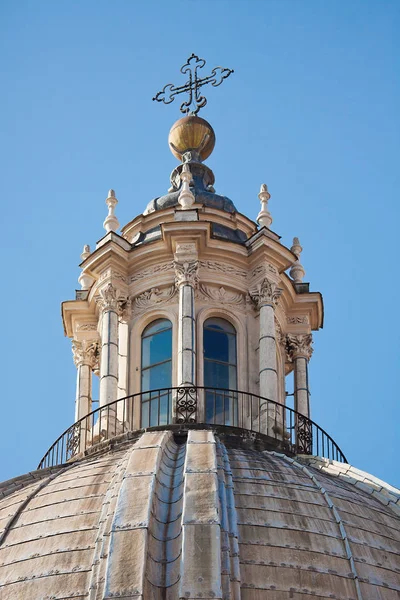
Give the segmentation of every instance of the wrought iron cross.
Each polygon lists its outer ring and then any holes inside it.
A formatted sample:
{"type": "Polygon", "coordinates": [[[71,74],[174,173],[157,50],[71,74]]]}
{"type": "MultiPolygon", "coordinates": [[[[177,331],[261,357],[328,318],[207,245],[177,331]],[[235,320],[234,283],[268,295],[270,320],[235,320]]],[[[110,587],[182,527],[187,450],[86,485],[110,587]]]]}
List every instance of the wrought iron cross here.
{"type": "Polygon", "coordinates": [[[181,104],[180,109],[182,113],[187,114],[190,112],[196,115],[207,103],[205,96],[200,95],[200,88],[205,85],[210,83],[214,87],[218,86],[234,71],[228,68],[216,67],[213,69],[210,75],[201,79],[198,76],[198,69],[205,67],[206,61],[193,54],[192,54],[184,65],[180,69],[181,73],[188,74],[189,78],[187,82],[182,86],[176,87],[172,84],[166,84],[161,91],[157,93],[153,100],[167,104],[170,104],[178,94],[185,93],[189,93],[189,99],[181,104]]]}

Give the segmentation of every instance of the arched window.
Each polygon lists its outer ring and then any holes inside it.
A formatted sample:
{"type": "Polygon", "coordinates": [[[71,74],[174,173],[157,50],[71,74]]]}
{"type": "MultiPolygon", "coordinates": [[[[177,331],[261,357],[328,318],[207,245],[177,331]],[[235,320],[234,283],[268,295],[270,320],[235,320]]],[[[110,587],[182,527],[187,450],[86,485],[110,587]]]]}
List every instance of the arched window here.
{"type": "Polygon", "coordinates": [[[237,363],[236,340],[236,331],[232,324],[222,318],[211,318],[205,321],[203,333],[204,359],[204,386],[211,389],[205,390],[205,402],[206,422],[236,426],[238,421],[237,416],[237,393],[233,390],[237,390],[237,363]],[[234,391],[228,392],[216,391],[215,388],[221,388],[234,391]]]}
{"type": "Polygon", "coordinates": [[[141,389],[142,393],[141,400],[141,427],[148,427],[166,424],[171,421],[171,390],[150,392],[153,390],[159,390],[163,388],[171,388],[172,382],[172,323],[166,319],[157,319],[148,325],[142,333],[141,352],[141,389]]]}

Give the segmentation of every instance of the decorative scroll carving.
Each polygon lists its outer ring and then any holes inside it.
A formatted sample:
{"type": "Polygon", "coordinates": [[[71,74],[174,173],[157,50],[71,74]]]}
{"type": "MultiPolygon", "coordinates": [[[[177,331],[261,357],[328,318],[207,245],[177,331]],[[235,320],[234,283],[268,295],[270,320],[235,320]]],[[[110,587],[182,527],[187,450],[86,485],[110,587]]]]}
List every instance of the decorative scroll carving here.
{"type": "Polygon", "coordinates": [[[164,304],[171,300],[176,293],[176,287],[172,286],[164,290],[160,290],[159,288],[152,288],[144,292],[136,297],[133,302],[133,312],[136,313],[142,312],[148,309],[157,304],[164,304]]]}
{"type": "Polygon", "coordinates": [[[253,270],[250,274],[250,279],[252,279],[262,275],[266,276],[268,273],[272,273],[277,276],[278,272],[278,271],[276,267],[269,263],[266,263],[259,265],[253,269],[253,270]]]}
{"type": "Polygon", "coordinates": [[[117,307],[117,311],[118,315],[122,321],[128,322],[130,320],[132,313],[132,299],[126,296],[120,296],[118,300],[117,307]]]}
{"type": "Polygon", "coordinates": [[[258,310],[264,305],[271,305],[273,308],[277,305],[279,298],[282,293],[282,289],[278,287],[276,283],[266,278],[261,282],[257,285],[256,289],[249,292],[252,299],[258,310]]]}
{"type": "Polygon", "coordinates": [[[199,260],[194,260],[189,262],[182,262],[174,261],[175,276],[175,284],[178,288],[182,285],[189,285],[193,287],[196,287],[198,283],[198,276],[199,260]]]}
{"type": "Polygon", "coordinates": [[[313,454],[312,447],[313,438],[312,433],[312,422],[306,417],[300,414],[296,414],[296,454],[305,454],[309,455],[313,454]]]}
{"type": "Polygon", "coordinates": [[[176,423],[196,423],[197,401],[197,389],[194,387],[183,387],[176,390],[176,423]]]}
{"type": "Polygon", "coordinates": [[[102,281],[105,279],[110,278],[114,279],[119,280],[125,283],[127,282],[127,278],[121,273],[110,268],[102,272],[100,276],[100,281],[102,281]]]}
{"type": "Polygon", "coordinates": [[[72,343],[72,349],[74,362],[77,367],[81,365],[88,365],[93,369],[98,361],[99,349],[99,345],[97,340],[85,340],[81,341],[73,340],[72,343]]]}
{"type": "Polygon", "coordinates": [[[275,319],[276,343],[283,349],[284,349],[286,353],[286,336],[282,331],[280,324],[276,318],[275,319]]]}
{"type": "Polygon", "coordinates": [[[77,328],[76,326],[77,331],[97,331],[97,324],[95,323],[77,323],[77,328]]]}
{"type": "Polygon", "coordinates": [[[100,296],[97,297],[96,300],[101,310],[105,311],[108,310],[117,310],[117,291],[115,287],[110,282],[104,289],[100,290],[100,296]]]}
{"type": "Polygon", "coordinates": [[[300,356],[310,359],[313,352],[312,343],[312,334],[299,334],[301,335],[287,334],[287,348],[289,356],[293,359],[300,356]]]}
{"type": "Polygon", "coordinates": [[[200,267],[205,268],[213,272],[221,273],[231,275],[238,276],[244,278],[248,277],[246,271],[227,264],[206,260],[208,261],[199,261],[200,267]]]}
{"type": "Polygon", "coordinates": [[[112,283],[108,283],[108,285],[104,289],[100,290],[100,296],[96,296],[96,301],[102,311],[108,311],[112,310],[116,312],[120,316],[124,314],[129,317],[129,313],[128,313],[130,306],[130,301],[127,296],[122,294],[114,287],[112,283]]]}
{"type": "Polygon", "coordinates": [[[197,253],[196,244],[194,243],[178,243],[176,249],[176,254],[181,255],[196,255],[197,253]]]}
{"type": "Polygon", "coordinates": [[[227,305],[231,305],[239,307],[245,306],[246,302],[245,295],[241,293],[233,293],[228,291],[222,286],[218,288],[204,285],[200,285],[199,296],[205,298],[210,299],[221,304],[227,305]]]}
{"type": "Polygon", "coordinates": [[[308,324],[309,322],[308,317],[306,316],[288,316],[287,319],[287,323],[290,324],[308,324]]]}
{"type": "Polygon", "coordinates": [[[135,274],[131,277],[130,281],[133,282],[161,273],[173,270],[174,266],[173,260],[168,262],[160,264],[149,268],[135,274]]]}

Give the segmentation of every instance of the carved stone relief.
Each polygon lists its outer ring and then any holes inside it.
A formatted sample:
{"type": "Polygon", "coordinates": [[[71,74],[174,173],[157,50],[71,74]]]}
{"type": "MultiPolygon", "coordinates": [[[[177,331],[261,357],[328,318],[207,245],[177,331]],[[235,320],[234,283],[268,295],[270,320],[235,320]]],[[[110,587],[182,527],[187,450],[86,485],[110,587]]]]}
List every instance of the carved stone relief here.
{"type": "Polygon", "coordinates": [[[244,293],[233,292],[226,290],[223,286],[219,287],[209,286],[201,284],[199,289],[196,295],[197,298],[202,299],[210,299],[220,304],[234,306],[240,308],[244,308],[246,305],[246,297],[244,293]]]}
{"type": "Polygon", "coordinates": [[[127,278],[121,273],[111,268],[109,268],[101,273],[100,277],[100,281],[102,281],[105,279],[110,278],[114,279],[119,280],[125,283],[127,282],[127,278]]]}
{"type": "Polygon", "coordinates": [[[213,272],[226,274],[240,277],[245,278],[247,277],[247,273],[245,270],[237,268],[231,265],[214,261],[199,261],[199,267],[207,269],[213,272]]]}
{"type": "Polygon", "coordinates": [[[264,277],[264,280],[256,286],[257,287],[249,292],[252,299],[257,309],[259,309],[265,304],[270,304],[274,307],[276,306],[280,297],[282,293],[282,289],[278,287],[276,283],[264,277]]]}
{"type": "Polygon", "coordinates": [[[123,312],[129,309],[130,302],[128,297],[120,292],[112,283],[108,283],[108,284],[104,289],[100,290],[100,295],[95,298],[96,301],[102,311],[107,311],[112,310],[117,312],[120,317],[123,313],[123,312]]]}
{"type": "Polygon", "coordinates": [[[309,322],[308,317],[306,316],[288,316],[287,319],[287,323],[290,324],[308,324],[309,322]]]}
{"type": "Polygon", "coordinates": [[[199,280],[198,276],[199,260],[194,260],[189,262],[183,262],[174,261],[175,277],[175,283],[177,287],[184,285],[189,285],[193,287],[197,286],[199,280]]]}
{"type": "Polygon", "coordinates": [[[159,264],[139,272],[131,276],[130,282],[134,282],[140,280],[144,278],[153,276],[154,275],[174,270],[174,261],[170,261],[165,263],[159,264]]]}
{"type": "Polygon", "coordinates": [[[253,279],[261,275],[267,276],[269,272],[270,273],[277,275],[279,274],[277,269],[272,264],[268,263],[264,263],[255,267],[249,275],[249,279],[253,279]]]}
{"type": "Polygon", "coordinates": [[[175,296],[177,289],[174,285],[164,290],[160,290],[159,288],[152,288],[142,293],[132,300],[132,310],[134,315],[142,313],[156,305],[161,304],[167,304],[175,296]]]}
{"type": "Polygon", "coordinates": [[[74,362],[77,367],[81,365],[89,365],[93,369],[95,368],[99,358],[99,342],[96,340],[85,340],[81,341],[73,340],[72,343],[72,349],[74,362]]]}
{"type": "Polygon", "coordinates": [[[97,324],[95,323],[77,323],[76,330],[79,331],[97,331],[97,324]]]}
{"type": "Polygon", "coordinates": [[[297,335],[291,334],[287,334],[287,346],[288,354],[294,359],[300,356],[310,359],[313,352],[312,343],[312,334],[301,334],[297,335]]]}

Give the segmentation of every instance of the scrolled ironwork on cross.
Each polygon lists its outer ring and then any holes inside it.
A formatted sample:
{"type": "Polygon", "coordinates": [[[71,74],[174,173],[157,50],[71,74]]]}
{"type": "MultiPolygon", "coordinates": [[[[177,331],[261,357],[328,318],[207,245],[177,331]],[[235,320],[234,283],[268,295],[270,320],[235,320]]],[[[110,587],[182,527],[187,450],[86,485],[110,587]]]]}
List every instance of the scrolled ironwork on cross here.
{"type": "Polygon", "coordinates": [[[174,99],[176,95],[183,93],[188,93],[189,99],[181,104],[180,111],[185,114],[192,114],[197,115],[200,109],[206,105],[207,100],[204,96],[200,94],[200,88],[210,83],[213,87],[219,86],[234,70],[218,66],[212,69],[211,75],[201,78],[198,77],[198,69],[205,67],[206,61],[193,54],[192,54],[184,65],[180,69],[181,73],[189,77],[188,81],[183,85],[177,87],[172,84],[167,84],[153,99],[153,101],[163,102],[165,104],[170,104],[174,99]]]}

